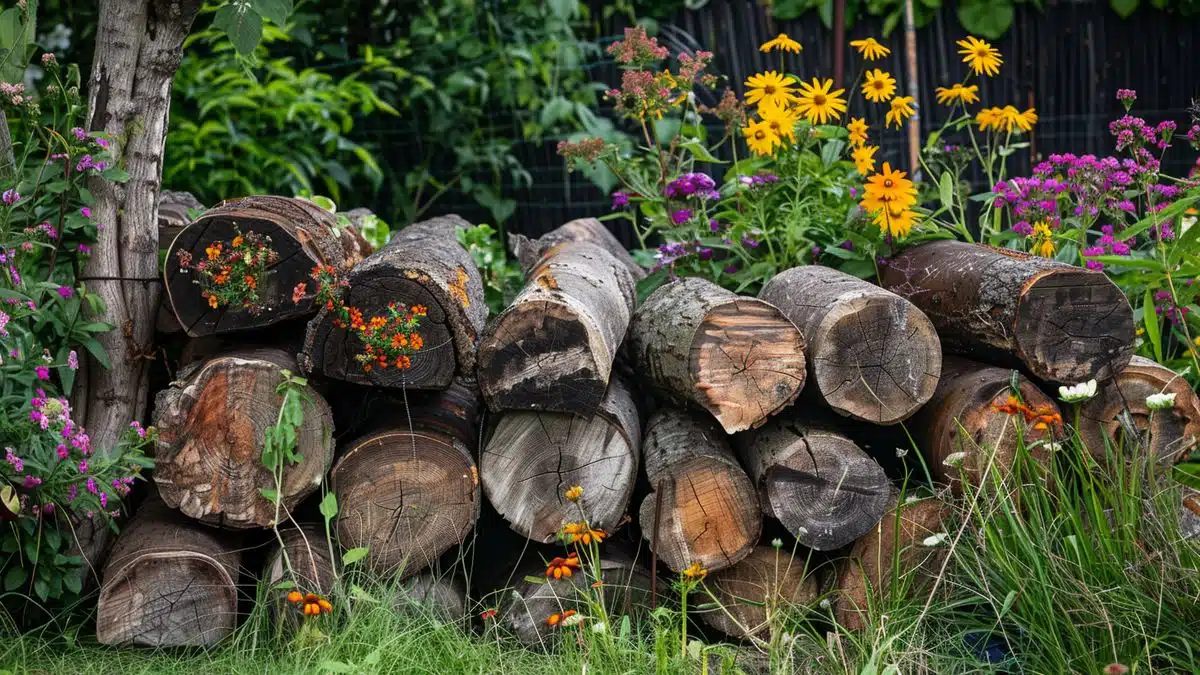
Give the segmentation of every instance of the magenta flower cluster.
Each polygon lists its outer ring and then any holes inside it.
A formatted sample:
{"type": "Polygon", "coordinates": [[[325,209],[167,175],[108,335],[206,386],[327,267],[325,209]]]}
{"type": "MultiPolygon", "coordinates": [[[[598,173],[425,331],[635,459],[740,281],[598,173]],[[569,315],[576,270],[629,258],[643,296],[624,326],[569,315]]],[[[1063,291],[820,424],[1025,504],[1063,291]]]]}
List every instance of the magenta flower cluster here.
{"type": "Polygon", "coordinates": [[[666,186],[664,193],[667,198],[676,199],[697,198],[702,200],[719,199],[721,194],[716,189],[714,180],[705,173],[686,173],[672,181],[666,186]]]}
{"type": "MultiPolygon", "coordinates": [[[[1130,255],[1132,251],[1131,244],[1132,240],[1119,241],[1115,239],[1113,225],[1103,225],[1101,229],[1102,235],[1094,245],[1083,250],[1081,255],[1090,258],[1107,254],[1111,255],[1126,256],[1130,255]]],[[[1086,263],[1086,268],[1094,270],[1103,270],[1104,266],[1100,261],[1089,259],[1086,263]]]]}
{"type": "Polygon", "coordinates": [[[739,177],[739,182],[743,185],[753,188],[776,183],[779,179],[777,175],[773,174],[757,174],[752,176],[748,176],[744,175],[739,177]]]}
{"type": "Polygon", "coordinates": [[[1149,125],[1142,118],[1126,114],[1121,118],[1110,123],[1109,128],[1110,132],[1116,139],[1116,150],[1121,151],[1131,148],[1154,147],[1161,151],[1170,147],[1170,141],[1177,128],[1176,122],[1168,120],[1161,122],[1157,125],[1149,125]]]}

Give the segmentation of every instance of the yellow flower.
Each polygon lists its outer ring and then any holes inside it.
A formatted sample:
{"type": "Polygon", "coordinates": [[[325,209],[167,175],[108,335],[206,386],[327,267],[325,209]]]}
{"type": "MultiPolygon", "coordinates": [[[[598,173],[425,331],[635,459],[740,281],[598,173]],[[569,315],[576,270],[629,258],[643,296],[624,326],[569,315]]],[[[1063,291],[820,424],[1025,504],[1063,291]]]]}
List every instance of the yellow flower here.
{"type": "Polygon", "coordinates": [[[890,54],[890,49],[884,46],[871,37],[861,40],[854,40],[850,42],[851,47],[855,48],[862,56],[869,60],[876,60],[884,57],[890,54]]]}
{"type": "Polygon", "coordinates": [[[830,91],[834,81],[830,78],[821,83],[817,77],[810,83],[801,82],[797,107],[798,112],[806,117],[811,124],[826,124],[829,119],[838,120],[841,113],[847,110],[845,101],[841,96],[845,90],[841,89],[830,91]]]}
{"type": "Polygon", "coordinates": [[[863,118],[852,118],[850,124],[846,125],[849,132],[849,141],[852,146],[857,147],[862,147],[868,138],[867,131],[868,127],[863,118]]]}
{"type": "Polygon", "coordinates": [[[205,251],[208,259],[212,260],[216,258],[220,255],[222,248],[220,242],[215,242],[206,247],[205,251]]]}
{"type": "Polygon", "coordinates": [[[775,133],[767,122],[763,121],[753,122],[742,129],[747,145],[751,151],[758,155],[771,155],[776,144],[781,144],[781,139],[775,133]]]}
{"type": "Polygon", "coordinates": [[[681,572],[681,575],[691,580],[701,580],[705,578],[708,572],[698,561],[694,561],[691,565],[681,572]]]}
{"type": "Polygon", "coordinates": [[[940,87],[936,88],[936,99],[939,104],[948,105],[953,105],[955,102],[960,101],[965,104],[978,102],[979,98],[977,94],[979,86],[975,85],[965,86],[961,83],[955,83],[952,87],[948,88],[940,87]]]}
{"type": "Polygon", "coordinates": [[[880,227],[882,233],[888,234],[894,238],[904,238],[910,233],[917,217],[916,212],[894,204],[883,207],[875,216],[874,223],[880,227]]]}
{"type": "Polygon", "coordinates": [[[1027,132],[1031,130],[1033,125],[1037,122],[1038,118],[1035,110],[1031,108],[1023,112],[1018,111],[1014,106],[1009,105],[1004,107],[1002,111],[1005,130],[1012,131],[1014,127],[1027,132]]]}
{"type": "Polygon", "coordinates": [[[779,107],[783,107],[789,102],[795,102],[797,98],[795,93],[791,86],[796,82],[792,77],[780,74],[774,71],[766,72],[750,76],[744,83],[748,90],[745,94],[747,103],[761,105],[765,100],[779,107]]]}
{"type": "Polygon", "coordinates": [[[764,104],[759,110],[761,116],[778,138],[795,142],[795,126],[799,119],[798,114],[794,108],[781,108],[771,104],[764,104]]]}
{"type": "Polygon", "coordinates": [[[968,64],[976,74],[985,74],[992,77],[998,74],[1000,66],[1003,62],[999,51],[991,46],[988,42],[980,40],[969,35],[966,39],[957,41],[957,45],[962,48],[957,52],[963,55],[963,62],[968,64]]]}
{"type": "Polygon", "coordinates": [[[852,154],[852,158],[855,163],[856,171],[861,175],[866,176],[874,170],[875,162],[874,155],[878,150],[878,146],[869,146],[863,145],[853,150],[852,154]]]}
{"type": "Polygon", "coordinates": [[[803,49],[801,44],[787,36],[786,34],[780,33],[775,38],[764,43],[759,48],[761,52],[768,52],[773,50],[786,51],[798,54],[803,49]]]}
{"type": "Polygon", "coordinates": [[[862,87],[863,96],[873,102],[880,103],[888,101],[894,94],[896,89],[896,81],[890,74],[878,69],[865,72],[865,81],[862,87]]]}
{"type": "Polygon", "coordinates": [[[583,488],[577,485],[569,488],[565,491],[565,495],[568,500],[572,502],[577,502],[583,493],[583,488]]]}
{"type": "Polygon", "coordinates": [[[582,543],[589,546],[593,540],[598,544],[602,542],[608,535],[605,531],[591,528],[585,521],[567,523],[563,529],[563,534],[568,543],[582,543]]]}
{"type": "Polygon", "coordinates": [[[864,186],[864,195],[861,204],[866,211],[874,213],[888,205],[892,205],[901,208],[907,208],[916,204],[916,191],[913,185],[904,172],[891,169],[889,162],[884,162],[879,173],[872,175],[864,186]]]}
{"type": "Polygon", "coordinates": [[[1033,236],[1037,238],[1031,250],[1033,254],[1046,258],[1050,258],[1054,256],[1056,248],[1052,238],[1052,233],[1047,222],[1045,220],[1036,222],[1033,229],[1033,236]]]}
{"type": "Polygon", "coordinates": [[[912,106],[914,99],[910,96],[895,97],[891,102],[891,107],[889,111],[885,116],[885,120],[886,126],[890,127],[893,122],[899,129],[902,125],[903,121],[914,114],[914,110],[912,106]]]}
{"type": "Polygon", "coordinates": [[[1000,130],[1005,126],[1005,122],[1003,110],[997,107],[981,109],[976,116],[976,121],[979,126],[980,131],[1000,130]]]}

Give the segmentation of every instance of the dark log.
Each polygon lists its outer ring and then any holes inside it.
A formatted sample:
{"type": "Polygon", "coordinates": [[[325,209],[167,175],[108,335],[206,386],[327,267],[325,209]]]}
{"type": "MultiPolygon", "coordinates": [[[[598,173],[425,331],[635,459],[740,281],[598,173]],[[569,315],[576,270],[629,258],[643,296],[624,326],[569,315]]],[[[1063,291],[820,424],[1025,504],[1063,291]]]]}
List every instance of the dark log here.
{"type": "Polygon", "coordinates": [[[449,389],[406,411],[397,406],[388,423],[347,444],[330,477],[340,510],[337,520],[338,537],[343,548],[368,547],[367,565],[374,571],[408,577],[428,567],[445,551],[463,541],[478,518],[481,502],[478,475],[473,456],[477,443],[476,425],[481,404],[474,381],[460,377],[449,389]]]}
{"type": "Polygon", "coordinates": [[[866,615],[888,599],[897,587],[913,590],[921,588],[937,575],[948,550],[948,542],[926,543],[929,538],[945,532],[944,525],[949,513],[949,506],[936,499],[924,499],[903,504],[888,513],[874,529],[855,543],[848,556],[839,567],[836,582],[836,620],[843,628],[853,631],[861,630],[870,622],[866,615]],[[893,570],[899,570],[905,579],[903,584],[893,576],[893,570]]]}
{"type": "Polygon", "coordinates": [[[150,496],[123,530],[104,569],[97,614],[97,640],[102,644],[156,647],[211,646],[231,634],[238,624],[238,602],[237,583],[240,560],[240,538],[231,533],[203,526],[170,509],[156,497],[150,496]]]}
{"type": "Polygon", "coordinates": [[[931,398],[941,372],[941,344],[931,322],[919,309],[904,299],[877,286],[831,268],[816,266],[789,268],[772,278],[763,288],[758,297],[776,306],[799,328],[806,340],[807,389],[840,415],[877,424],[894,424],[907,418],[931,398]]]}
{"type": "Polygon", "coordinates": [[[367,372],[355,357],[362,353],[363,343],[350,329],[334,326],[335,313],[323,308],[308,326],[304,351],[299,358],[304,371],[354,383],[386,387],[441,390],[449,387],[455,375],[475,373],[477,341],[487,315],[482,279],[472,257],[457,241],[456,230],[470,225],[458,216],[445,216],[414,224],[394,234],[389,243],[353,269],[347,277],[350,286],[343,299],[347,306],[358,308],[365,319],[375,316],[387,317],[389,303],[426,306],[428,313],[417,327],[425,345],[411,356],[410,369],[374,368],[367,372]]]}
{"type": "Polygon", "coordinates": [[[647,423],[643,443],[646,472],[652,491],[641,504],[639,518],[643,536],[656,550],[657,557],[674,571],[681,572],[695,562],[710,572],[729,567],[749,555],[761,534],[762,514],[754,486],[730,450],[725,435],[713,421],[698,414],[668,408],[655,413],[647,423]],[[655,538],[656,494],[661,492],[661,506],[655,538]]]}
{"type": "Polygon", "coordinates": [[[1181,532],[1184,539],[1193,539],[1200,540],[1200,492],[1187,486],[1182,486],[1182,506],[1180,510],[1180,518],[1181,532]]]}
{"type": "Polygon", "coordinates": [[[592,416],[555,412],[510,411],[502,413],[480,459],[483,487],[489,501],[515,532],[535,541],[550,543],[566,523],[584,518],[594,527],[612,530],[624,515],[637,478],[641,440],[640,418],[628,386],[621,377],[613,377],[599,410],[592,416]],[[583,487],[582,496],[574,503],[565,498],[565,490],[574,486],[583,487]]]}
{"type": "Polygon", "coordinates": [[[347,259],[353,266],[361,262],[374,252],[374,248],[362,235],[362,224],[365,218],[375,215],[368,209],[359,207],[341,214],[349,221],[349,225],[339,224],[339,237],[347,259]]]}
{"type": "Polygon", "coordinates": [[[153,424],[160,431],[156,449],[154,478],[164,502],[187,515],[214,524],[237,528],[269,527],[320,486],[334,456],[332,414],[326,401],[310,386],[304,387],[303,424],[298,430],[295,452],[303,458],[297,463],[285,462],[279,489],[279,508],[260,493],[260,489],[276,490],[273,472],[262,462],[262,450],[267,429],[277,424],[284,399],[277,391],[284,369],[296,373],[297,365],[291,355],[278,349],[246,349],[232,352],[182,368],[175,382],[156,396],[153,424]]]}
{"type": "Polygon", "coordinates": [[[546,410],[590,415],[603,401],[612,368],[636,305],[636,283],[625,264],[604,249],[590,242],[567,242],[547,249],[545,255],[530,269],[526,286],[508,308],[489,324],[479,348],[479,378],[483,395],[491,410],[546,410]]]}
{"type": "Polygon", "coordinates": [[[158,206],[158,228],[160,245],[165,244],[169,245],[190,222],[189,211],[203,211],[204,207],[195,196],[188,192],[182,191],[163,191],[159,193],[158,206]]]}
{"type": "Polygon", "coordinates": [[[285,319],[310,315],[317,310],[313,302],[316,290],[310,278],[311,271],[318,265],[331,265],[344,272],[347,266],[333,216],[314,204],[303,199],[269,196],[257,196],[224,202],[209,210],[184,229],[169,246],[165,262],[165,284],[171,305],[183,329],[192,337],[271,325],[285,319]],[[236,235],[235,227],[243,233],[251,231],[270,237],[270,247],[278,254],[278,262],[268,268],[267,277],[258,284],[264,310],[256,315],[244,309],[227,307],[211,308],[194,282],[195,273],[180,269],[178,251],[188,251],[196,261],[205,260],[205,248],[214,242],[229,243],[236,235]],[[293,296],[296,285],[306,281],[308,292],[296,303],[293,296]]]}
{"type": "MultiPolygon", "coordinates": [[[[767,547],[758,547],[747,557],[733,566],[709,575],[705,584],[722,606],[705,610],[699,615],[706,624],[728,635],[741,638],[754,636],[769,639],[768,611],[777,615],[792,608],[813,603],[819,593],[815,577],[805,574],[805,560],[803,555],[793,556],[791,552],[767,547]]],[[[711,602],[707,595],[696,595],[701,602],[711,602]]]]}
{"type": "Polygon", "coordinates": [[[1126,367],[1134,350],[1134,326],[1131,306],[1119,288],[1103,273],[1004,249],[943,240],[909,248],[880,268],[880,284],[916,304],[934,324],[946,350],[980,360],[1024,369],[1038,379],[1068,384],[1108,378],[1126,367]]]}
{"type": "Polygon", "coordinates": [[[601,221],[594,218],[584,218],[571,221],[535,240],[531,240],[522,235],[514,233],[509,235],[509,244],[524,272],[528,273],[549,249],[560,244],[586,242],[603,248],[626,266],[635,280],[640,280],[646,276],[646,272],[601,221]]]}
{"type": "Polygon", "coordinates": [[[912,419],[908,427],[921,450],[934,480],[952,485],[956,494],[962,494],[961,475],[965,474],[973,485],[979,486],[985,471],[991,464],[990,475],[1003,477],[1010,473],[1017,458],[1019,434],[1031,456],[1041,465],[1047,465],[1051,456],[1050,442],[1062,442],[1065,436],[1060,411],[1054,402],[1025,377],[1016,375],[1020,397],[1029,412],[1008,410],[1015,371],[980,364],[961,358],[948,356],[944,358],[942,376],[933,397],[912,419]]]}
{"type": "Polygon", "coordinates": [[[1119,454],[1131,447],[1148,447],[1149,455],[1167,467],[1181,461],[1197,446],[1200,435],[1200,399],[1181,375],[1144,357],[1134,356],[1129,365],[1114,378],[1102,384],[1096,396],[1082,404],[1080,409],[1079,432],[1090,453],[1101,463],[1107,462],[1109,442],[1113,453],[1119,454]],[[1175,394],[1175,404],[1171,409],[1151,412],[1146,405],[1146,397],[1158,393],[1175,394]],[[1125,412],[1142,437],[1129,444],[1123,444],[1125,437],[1121,417],[1125,412]]]}
{"type": "Polygon", "coordinates": [[[314,593],[328,600],[333,589],[335,578],[334,562],[331,557],[330,547],[323,525],[315,523],[305,523],[298,527],[281,528],[282,548],[277,541],[273,543],[264,568],[263,580],[269,598],[273,598],[272,609],[291,630],[298,629],[304,617],[300,607],[288,601],[286,596],[293,590],[303,594],[314,593]],[[281,584],[285,584],[286,588],[277,588],[281,584]]]}
{"type": "Polygon", "coordinates": [[[758,487],[763,512],[778,519],[804,546],[821,551],[836,549],[853,542],[875,526],[894,501],[894,489],[881,466],[851,440],[830,428],[797,420],[795,415],[789,412],[774,418],[760,429],[740,435],[734,441],[749,476],[758,487]]]}
{"type": "Polygon", "coordinates": [[[459,583],[443,576],[437,576],[429,572],[425,572],[404,581],[397,590],[393,603],[393,610],[402,613],[415,613],[432,616],[442,621],[455,622],[465,620],[467,613],[467,604],[466,593],[459,583]]]}
{"type": "Polygon", "coordinates": [[[630,345],[635,367],[654,386],[677,401],[694,403],[713,414],[728,434],[754,427],[794,401],[805,382],[804,338],[794,324],[775,307],[758,299],[740,297],[702,278],[690,277],[658,288],[636,312],[630,331],[630,345]]]}

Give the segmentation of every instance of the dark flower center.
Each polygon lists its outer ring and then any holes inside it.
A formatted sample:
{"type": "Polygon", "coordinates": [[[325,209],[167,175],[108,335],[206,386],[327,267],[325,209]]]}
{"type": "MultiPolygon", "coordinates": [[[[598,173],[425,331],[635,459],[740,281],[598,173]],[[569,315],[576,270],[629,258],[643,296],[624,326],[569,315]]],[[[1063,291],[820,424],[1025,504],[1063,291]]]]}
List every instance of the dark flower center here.
{"type": "Polygon", "coordinates": [[[891,178],[887,179],[885,179],[884,184],[885,188],[892,188],[894,184],[891,178]]]}

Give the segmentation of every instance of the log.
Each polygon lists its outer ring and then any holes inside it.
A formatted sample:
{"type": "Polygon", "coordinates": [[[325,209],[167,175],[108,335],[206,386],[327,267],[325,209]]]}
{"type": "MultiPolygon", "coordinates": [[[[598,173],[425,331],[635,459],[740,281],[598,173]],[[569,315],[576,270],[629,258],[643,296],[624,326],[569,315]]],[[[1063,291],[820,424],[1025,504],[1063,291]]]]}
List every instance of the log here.
{"type": "Polygon", "coordinates": [[[899,569],[904,576],[912,575],[899,587],[910,589],[920,588],[937,575],[948,549],[945,544],[926,545],[927,538],[944,532],[944,523],[949,514],[949,506],[936,499],[924,499],[903,504],[891,510],[872,531],[857,541],[846,558],[839,566],[835,586],[836,605],[835,620],[846,630],[859,631],[869,625],[868,614],[891,596],[898,584],[894,584],[893,570],[899,569]]]}
{"type": "Polygon", "coordinates": [[[297,367],[292,355],[277,349],[239,349],[181,369],[176,381],[156,396],[152,424],[160,430],[156,448],[154,479],[165,503],[189,516],[213,524],[236,528],[269,527],[279,515],[285,514],[320,486],[334,456],[332,412],[323,397],[309,386],[304,387],[302,400],[303,422],[297,432],[295,453],[302,457],[298,463],[285,462],[279,487],[280,509],[260,493],[260,489],[276,489],[272,472],[261,459],[267,429],[277,424],[284,399],[277,391],[284,369],[296,373],[297,367]]]}
{"type": "Polygon", "coordinates": [[[805,382],[804,339],[797,327],[776,308],[763,300],[741,297],[701,278],[691,277],[662,286],[649,296],[635,314],[630,331],[630,346],[635,368],[646,376],[648,382],[678,402],[691,402],[712,413],[727,433],[746,430],[764,422],[767,418],[793,402],[805,382]]]}
{"type": "Polygon", "coordinates": [[[340,510],[337,520],[338,537],[343,548],[368,547],[367,564],[376,573],[396,574],[405,579],[433,564],[442,552],[464,541],[479,515],[480,499],[478,473],[472,457],[477,444],[476,425],[481,404],[474,381],[461,377],[449,388],[421,404],[412,405],[408,412],[398,405],[390,415],[390,421],[347,444],[330,477],[340,510]]]}
{"type": "Polygon", "coordinates": [[[787,269],[769,280],[758,297],[774,305],[798,327],[806,339],[805,358],[808,371],[808,391],[840,415],[880,425],[894,424],[908,418],[932,396],[941,372],[941,345],[932,323],[918,308],[903,298],[870,283],[831,268],[815,266],[787,269]]]}
{"type": "Polygon", "coordinates": [[[237,583],[241,552],[239,537],[232,533],[206,527],[179,514],[152,495],[141,507],[123,530],[104,569],[97,614],[97,641],[107,645],[131,645],[151,647],[212,646],[231,634],[238,624],[238,600],[237,583]]]}
{"type": "Polygon", "coordinates": [[[1004,249],[943,240],[909,248],[880,268],[881,285],[911,301],[931,319],[947,351],[1007,366],[1023,368],[1037,379],[1068,384],[1109,378],[1127,366],[1134,350],[1134,326],[1131,306],[1119,288],[1103,273],[1004,249]]]}
{"type": "Polygon", "coordinates": [[[564,243],[588,242],[604,249],[625,265],[636,281],[646,277],[646,271],[635,261],[630,253],[602,222],[594,218],[583,218],[570,221],[535,240],[516,233],[509,234],[509,245],[526,275],[531,270],[549,249],[564,243]]]}
{"type": "Polygon", "coordinates": [[[491,410],[544,410],[592,415],[604,398],[613,364],[628,328],[636,302],[636,281],[623,262],[600,247],[588,242],[568,242],[550,248],[528,273],[526,286],[508,308],[489,324],[479,347],[479,379],[483,395],[491,410]]]}
{"type": "Polygon", "coordinates": [[[159,192],[158,207],[158,227],[160,244],[170,244],[191,221],[188,214],[189,210],[203,211],[204,207],[193,194],[183,191],[165,191],[159,192]]]}
{"type": "Polygon", "coordinates": [[[933,397],[912,419],[908,427],[921,450],[933,480],[951,485],[956,495],[962,494],[961,475],[965,474],[973,485],[978,486],[989,463],[993,475],[1005,476],[1010,473],[1017,458],[1019,423],[1025,445],[1034,459],[1043,466],[1049,463],[1051,451],[1046,442],[1061,442],[1065,436],[1060,412],[1056,404],[1024,376],[1017,375],[1018,390],[1028,412],[1008,410],[1014,371],[980,364],[948,355],[943,362],[942,376],[933,397]],[[956,458],[962,460],[960,466],[954,466],[956,458]]]}
{"type": "Polygon", "coordinates": [[[764,513],[777,519],[806,547],[821,551],[841,548],[862,536],[875,526],[894,501],[894,489],[881,466],[847,437],[828,427],[800,421],[786,412],[761,428],[735,437],[735,444],[748,474],[757,487],[764,513]]]}
{"type": "Polygon", "coordinates": [[[344,272],[347,264],[332,215],[307,200],[272,196],[256,196],[225,202],[207,211],[184,229],[169,245],[165,263],[165,285],[171,305],[183,329],[192,337],[266,326],[291,318],[312,315],[316,310],[313,300],[316,290],[310,280],[310,274],[317,265],[331,265],[344,272]],[[238,307],[211,307],[195,283],[196,272],[181,269],[178,255],[181,251],[189,253],[195,262],[206,259],[205,249],[214,242],[220,242],[227,248],[239,229],[242,234],[252,231],[270,238],[270,246],[278,255],[278,261],[269,267],[264,279],[258,279],[258,289],[264,310],[257,314],[238,307]],[[308,281],[308,291],[296,302],[293,296],[297,285],[308,281]]]}
{"type": "Polygon", "coordinates": [[[347,259],[352,265],[356,265],[368,257],[375,249],[361,234],[363,221],[368,217],[374,217],[373,212],[368,209],[360,207],[346,212],[342,214],[350,224],[339,224],[339,238],[347,259]]]}
{"type": "MultiPolygon", "coordinates": [[[[809,605],[816,600],[818,589],[815,577],[805,574],[805,561],[803,556],[793,556],[790,551],[779,551],[770,547],[758,547],[747,557],[733,566],[709,575],[706,580],[706,585],[720,603],[721,607],[704,610],[700,615],[705,624],[730,636],[739,638],[758,637],[769,639],[768,610],[775,614],[786,611],[795,606],[809,605]]],[[[706,595],[697,595],[701,602],[712,602],[706,595]]]]}
{"type": "Polygon", "coordinates": [[[731,566],[751,553],[761,533],[762,515],[754,486],[735,458],[720,428],[710,420],[697,414],[668,408],[655,413],[647,423],[643,444],[646,472],[652,491],[640,505],[639,518],[643,536],[655,549],[658,558],[674,571],[681,572],[695,562],[710,572],[731,566]],[[657,536],[655,532],[656,509],[659,510],[657,536]]]}
{"type": "Polygon", "coordinates": [[[293,590],[303,594],[314,593],[328,600],[334,587],[335,575],[334,565],[323,525],[316,523],[303,523],[298,527],[281,528],[282,547],[273,541],[264,570],[263,578],[266,583],[266,592],[275,598],[271,606],[276,617],[280,618],[290,630],[298,629],[304,618],[300,608],[287,600],[287,595],[293,590]],[[282,582],[291,582],[291,587],[277,588],[282,582]]]}
{"type": "Polygon", "coordinates": [[[415,613],[433,617],[443,621],[456,622],[465,619],[467,612],[466,593],[460,584],[444,576],[437,576],[429,572],[424,572],[403,582],[399,587],[393,600],[393,611],[400,613],[415,613]]]}
{"type": "Polygon", "coordinates": [[[565,523],[585,518],[594,528],[614,529],[625,513],[637,479],[641,438],[640,416],[627,383],[620,377],[614,377],[597,413],[589,416],[560,412],[509,411],[502,413],[479,461],[483,487],[489,501],[515,532],[529,539],[546,543],[552,542],[565,523]],[[572,486],[583,487],[582,496],[574,503],[565,498],[565,491],[572,486]]]}
{"type": "Polygon", "coordinates": [[[1182,486],[1182,506],[1180,510],[1180,518],[1181,532],[1184,539],[1194,539],[1200,541],[1200,492],[1187,486],[1182,486]]]}
{"type": "Polygon", "coordinates": [[[1114,453],[1128,452],[1129,444],[1123,444],[1125,436],[1120,418],[1127,410],[1133,425],[1142,437],[1136,440],[1137,447],[1148,447],[1149,455],[1167,467],[1180,462],[1196,447],[1200,436],[1200,400],[1184,378],[1170,369],[1144,357],[1134,355],[1128,367],[1102,385],[1096,395],[1080,406],[1079,432],[1090,453],[1102,464],[1106,463],[1109,451],[1106,441],[1111,443],[1114,453]],[[1147,396],[1161,393],[1175,393],[1175,405],[1170,409],[1151,413],[1145,403],[1147,396]]]}
{"type": "Polygon", "coordinates": [[[417,327],[425,345],[412,355],[409,369],[373,368],[367,371],[355,357],[363,352],[363,344],[350,328],[337,327],[335,313],[325,307],[308,325],[304,350],[299,357],[303,371],[358,384],[386,387],[441,390],[451,386],[454,376],[475,373],[477,344],[487,313],[482,280],[472,256],[457,242],[456,229],[470,226],[459,216],[445,216],[414,224],[394,234],[389,243],[351,271],[343,301],[347,306],[359,309],[365,319],[376,316],[387,317],[389,303],[426,307],[428,312],[417,327]]]}

